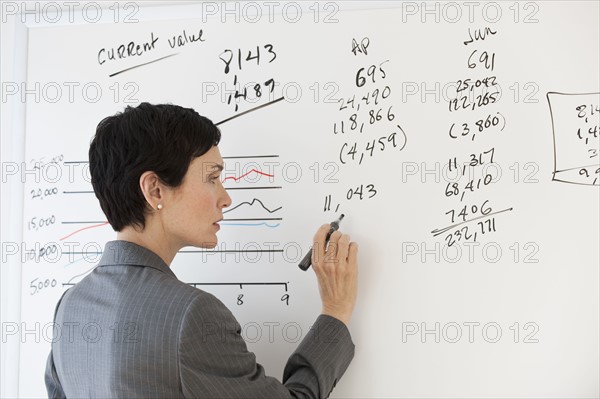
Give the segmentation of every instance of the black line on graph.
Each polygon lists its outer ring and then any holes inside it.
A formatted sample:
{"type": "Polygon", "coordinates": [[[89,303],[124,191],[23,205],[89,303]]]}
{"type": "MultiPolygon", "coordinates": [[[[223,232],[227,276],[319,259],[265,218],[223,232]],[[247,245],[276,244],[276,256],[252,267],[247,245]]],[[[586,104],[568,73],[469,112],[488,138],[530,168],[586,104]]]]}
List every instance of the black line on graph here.
{"type": "MultiPolygon", "coordinates": [[[[277,250],[252,250],[214,250],[213,251],[209,250],[181,250],[177,253],[283,253],[283,249],[277,250]]],[[[102,255],[104,251],[63,251],[62,254],[69,255],[102,255]]]]}
{"type": "Polygon", "coordinates": [[[250,202],[243,202],[230,209],[223,212],[223,214],[230,212],[242,206],[247,204],[247,205],[251,206],[256,202],[260,203],[263,209],[270,213],[273,213],[283,208],[281,206],[273,210],[268,209],[261,200],[260,200],[256,198],[252,198],[254,199],[250,202]]]}
{"type": "Polygon", "coordinates": [[[221,158],[226,159],[236,159],[255,158],[277,158],[280,156],[278,155],[258,155],[256,156],[226,156],[221,158]]]}
{"type": "Polygon", "coordinates": [[[63,191],[63,194],[92,194],[94,193],[93,189],[92,191],[63,191]]]}
{"type": "Polygon", "coordinates": [[[260,187],[227,187],[224,189],[229,190],[251,190],[270,189],[280,189],[283,187],[279,186],[262,186],[260,187]]]}
{"type": "Polygon", "coordinates": [[[217,283],[197,283],[193,282],[188,284],[196,288],[198,286],[239,286],[241,290],[244,285],[248,286],[249,285],[263,285],[272,286],[283,285],[287,293],[288,287],[289,282],[251,282],[235,283],[231,282],[217,283]]]}
{"type": "Polygon", "coordinates": [[[257,110],[262,108],[276,103],[285,99],[284,98],[283,96],[279,98],[265,104],[260,105],[251,109],[247,110],[236,115],[230,117],[215,124],[217,126],[232,120],[246,114],[257,110]]]}
{"type": "Polygon", "coordinates": [[[109,77],[113,77],[124,72],[140,67],[146,65],[174,56],[179,54],[180,53],[176,53],[174,54],[168,55],[154,60],[131,67],[125,69],[114,73],[109,75],[109,77]]]}
{"type": "Polygon", "coordinates": [[[234,253],[283,253],[283,249],[279,250],[213,250],[215,251],[207,250],[182,250],[178,252],[180,253],[234,253]]]}
{"type": "Polygon", "coordinates": [[[488,218],[494,215],[513,210],[513,208],[508,208],[503,210],[476,217],[472,219],[457,223],[440,229],[436,229],[430,232],[435,236],[436,236],[454,228],[460,225],[474,221],[483,218],[488,218]]]}
{"type": "Polygon", "coordinates": [[[63,221],[60,223],[65,224],[103,224],[107,222],[105,221],[63,221]]]}
{"type": "MultiPolygon", "coordinates": [[[[225,156],[221,158],[226,159],[245,159],[264,158],[277,158],[281,156],[277,155],[249,155],[247,156],[225,156]]],[[[87,161],[64,161],[63,164],[76,164],[89,163],[89,161],[85,160],[87,161]]]]}

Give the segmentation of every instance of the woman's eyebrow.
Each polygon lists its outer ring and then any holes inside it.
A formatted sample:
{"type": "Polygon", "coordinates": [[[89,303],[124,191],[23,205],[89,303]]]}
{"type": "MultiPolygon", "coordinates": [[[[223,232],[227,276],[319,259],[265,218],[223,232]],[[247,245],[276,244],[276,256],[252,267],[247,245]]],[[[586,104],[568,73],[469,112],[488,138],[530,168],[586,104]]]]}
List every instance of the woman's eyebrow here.
{"type": "Polygon", "coordinates": [[[209,166],[213,167],[212,168],[211,172],[217,171],[220,172],[224,170],[224,164],[221,164],[215,163],[209,166]]]}

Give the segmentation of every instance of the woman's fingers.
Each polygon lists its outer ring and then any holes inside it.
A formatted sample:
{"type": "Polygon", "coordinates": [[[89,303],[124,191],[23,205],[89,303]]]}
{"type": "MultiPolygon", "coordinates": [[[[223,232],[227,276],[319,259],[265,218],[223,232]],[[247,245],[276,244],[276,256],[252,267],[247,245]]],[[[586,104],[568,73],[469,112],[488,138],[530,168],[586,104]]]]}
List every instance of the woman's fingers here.
{"type": "Polygon", "coordinates": [[[349,321],[355,305],[357,289],[357,263],[358,245],[354,242],[350,242],[350,236],[339,231],[335,231],[330,235],[328,245],[324,244],[330,229],[330,225],[323,225],[317,231],[314,237],[313,248],[313,266],[318,280],[323,308],[323,313],[337,318],[347,324],[349,321]]]}
{"type": "Polygon", "coordinates": [[[323,224],[317,231],[314,236],[313,240],[312,255],[312,261],[313,267],[319,268],[320,264],[325,257],[326,243],[326,237],[330,229],[330,224],[323,224]]]}
{"type": "Polygon", "coordinates": [[[343,261],[347,261],[349,251],[350,237],[348,234],[342,234],[338,241],[338,259],[343,261]]]}

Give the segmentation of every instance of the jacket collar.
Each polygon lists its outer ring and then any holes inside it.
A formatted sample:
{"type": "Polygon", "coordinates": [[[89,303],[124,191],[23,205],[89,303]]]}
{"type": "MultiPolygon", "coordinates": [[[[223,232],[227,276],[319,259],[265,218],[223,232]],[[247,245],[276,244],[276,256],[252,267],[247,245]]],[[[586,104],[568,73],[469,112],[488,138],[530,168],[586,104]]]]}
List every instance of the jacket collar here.
{"type": "Polygon", "coordinates": [[[169,266],[155,253],[144,247],[128,241],[120,240],[106,242],[102,256],[98,264],[99,267],[103,266],[120,265],[133,265],[137,266],[150,267],[161,271],[176,278],[175,274],[169,266]]]}

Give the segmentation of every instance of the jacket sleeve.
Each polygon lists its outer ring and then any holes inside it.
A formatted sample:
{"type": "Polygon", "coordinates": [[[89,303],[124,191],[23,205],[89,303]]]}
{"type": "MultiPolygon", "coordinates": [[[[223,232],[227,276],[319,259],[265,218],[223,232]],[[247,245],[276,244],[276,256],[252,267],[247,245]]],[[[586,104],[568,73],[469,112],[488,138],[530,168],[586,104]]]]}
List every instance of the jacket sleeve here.
{"type": "MultiPolygon", "coordinates": [[[[59,380],[54,362],[53,353],[52,349],[51,349],[48,357],[45,372],[45,383],[49,399],[50,398],[66,398],[66,397],[61,384],[59,380]]],[[[59,300],[55,308],[53,320],[55,322],[56,318],[56,314],[58,310],[60,304],[66,293],[66,290],[59,300]]]]}
{"type": "Polygon", "coordinates": [[[57,375],[53,359],[52,351],[50,351],[47,362],[45,373],[45,383],[48,395],[48,398],[66,398],[62,387],[57,375]]]}
{"type": "Polygon", "coordinates": [[[348,330],[344,323],[330,316],[321,315],[286,364],[283,377],[283,383],[272,377],[265,376],[263,367],[256,362],[255,354],[248,351],[241,334],[241,327],[233,315],[220,301],[209,293],[196,298],[189,306],[181,326],[178,353],[182,388],[185,397],[270,398],[326,398],[349,365],[354,355],[354,347],[348,330]]]}

